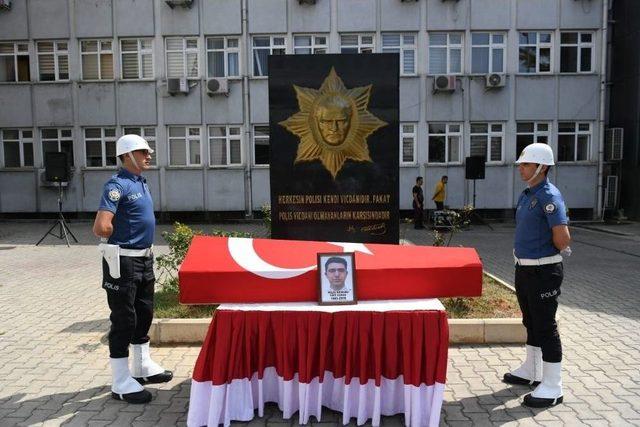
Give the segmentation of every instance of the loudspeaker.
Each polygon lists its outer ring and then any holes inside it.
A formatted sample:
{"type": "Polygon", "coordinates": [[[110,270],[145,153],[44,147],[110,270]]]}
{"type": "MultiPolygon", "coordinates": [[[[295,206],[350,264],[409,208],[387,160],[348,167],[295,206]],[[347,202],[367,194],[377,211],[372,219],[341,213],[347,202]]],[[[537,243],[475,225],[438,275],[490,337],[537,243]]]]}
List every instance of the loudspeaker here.
{"type": "Polygon", "coordinates": [[[485,179],[485,156],[471,156],[465,158],[465,178],[470,180],[479,179],[485,179]]]}
{"type": "Polygon", "coordinates": [[[45,180],[52,182],[68,182],[70,179],[70,165],[67,152],[45,152],[44,162],[45,172],[45,180]]]}

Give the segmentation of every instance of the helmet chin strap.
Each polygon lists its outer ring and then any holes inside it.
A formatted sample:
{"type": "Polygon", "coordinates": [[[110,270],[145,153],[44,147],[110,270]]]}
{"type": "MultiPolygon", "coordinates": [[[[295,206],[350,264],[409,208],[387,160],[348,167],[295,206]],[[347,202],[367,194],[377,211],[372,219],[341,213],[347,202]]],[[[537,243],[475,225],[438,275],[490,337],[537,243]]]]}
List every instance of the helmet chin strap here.
{"type": "Polygon", "coordinates": [[[542,169],[543,165],[544,164],[539,164],[535,172],[531,178],[527,180],[527,184],[529,184],[530,185],[532,181],[536,179],[536,178],[539,174],[542,169]]]}
{"type": "Polygon", "coordinates": [[[134,166],[135,166],[137,170],[141,170],[141,169],[138,165],[133,155],[132,156],[132,152],[129,152],[127,153],[134,166]]]}

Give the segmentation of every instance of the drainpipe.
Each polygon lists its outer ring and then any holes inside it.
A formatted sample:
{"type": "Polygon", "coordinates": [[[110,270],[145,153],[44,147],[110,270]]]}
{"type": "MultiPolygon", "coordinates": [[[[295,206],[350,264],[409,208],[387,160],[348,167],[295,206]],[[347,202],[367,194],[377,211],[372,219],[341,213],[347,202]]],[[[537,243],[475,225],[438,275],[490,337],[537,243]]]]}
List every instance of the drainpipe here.
{"type": "Polygon", "coordinates": [[[244,176],[245,190],[245,218],[249,219],[253,217],[252,182],[252,171],[251,167],[252,163],[250,106],[249,83],[249,72],[252,62],[250,39],[248,31],[248,0],[242,0],[242,36],[244,40],[244,46],[245,50],[244,55],[245,60],[243,77],[242,81],[243,99],[243,117],[244,139],[244,147],[246,148],[244,176]]]}
{"type": "Polygon", "coordinates": [[[597,206],[595,218],[603,218],[604,211],[603,206],[603,172],[604,154],[605,132],[605,104],[607,81],[607,58],[608,36],[608,0],[603,0],[602,5],[601,51],[600,92],[599,131],[598,158],[597,206]]]}

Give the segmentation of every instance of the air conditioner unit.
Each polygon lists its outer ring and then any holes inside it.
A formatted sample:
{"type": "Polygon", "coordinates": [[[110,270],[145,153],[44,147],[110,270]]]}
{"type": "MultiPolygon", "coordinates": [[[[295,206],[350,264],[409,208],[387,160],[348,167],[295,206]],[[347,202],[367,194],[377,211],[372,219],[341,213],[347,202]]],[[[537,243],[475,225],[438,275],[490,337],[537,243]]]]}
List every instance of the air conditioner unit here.
{"type": "Polygon", "coordinates": [[[449,75],[438,75],[434,77],[433,86],[433,90],[435,91],[450,92],[455,91],[456,87],[456,77],[449,75]]]}
{"type": "Polygon", "coordinates": [[[188,94],[190,90],[189,83],[187,79],[183,77],[179,78],[171,78],[167,79],[167,90],[169,94],[177,94],[181,93],[184,94],[188,94]]]}
{"type": "Polygon", "coordinates": [[[191,8],[192,5],[194,0],[165,0],[165,2],[169,7],[173,9],[175,6],[179,6],[185,8],[191,8]]]}
{"type": "Polygon", "coordinates": [[[610,175],[612,176],[606,176],[605,199],[605,208],[614,209],[617,207],[618,183],[618,176],[610,175]]]}
{"type": "Polygon", "coordinates": [[[622,160],[623,156],[623,142],[624,128],[617,127],[613,128],[606,129],[606,155],[608,161],[618,161],[622,160]]]}
{"type": "Polygon", "coordinates": [[[486,75],[486,87],[489,88],[504,87],[506,82],[506,77],[504,74],[498,73],[492,73],[486,75]]]}
{"type": "Polygon", "coordinates": [[[218,94],[223,94],[227,95],[229,91],[228,82],[227,78],[211,78],[207,80],[206,85],[207,94],[211,96],[218,94]]]}
{"type": "Polygon", "coordinates": [[[0,0],[0,10],[10,10],[12,1],[10,0],[0,0]]]}
{"type": "Polygon", "coordinates": [[[303,4],[314,5],[316,4],[316,0],[298,0],[298,2],[301,6],[303,4]]]}

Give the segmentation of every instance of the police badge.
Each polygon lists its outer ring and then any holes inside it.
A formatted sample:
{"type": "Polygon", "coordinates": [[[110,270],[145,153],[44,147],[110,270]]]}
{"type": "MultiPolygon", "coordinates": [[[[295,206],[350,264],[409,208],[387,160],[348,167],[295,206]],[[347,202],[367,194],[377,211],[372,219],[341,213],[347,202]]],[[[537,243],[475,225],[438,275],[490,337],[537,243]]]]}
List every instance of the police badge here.
{"type": "Polygon", "coordinates": [[[545,205],[544,208],[545,213],[549,214],[553,214],[556,210],[556,207],[554,203],[549,203],[545,205]]]}
{"type": "Polygon", "coordinates": [[[119,191],[117,189],[113,189],[109,191],[108,196],[108,197],[111,201],[116,202],[120,199],[121,195],[119,191]]]}

